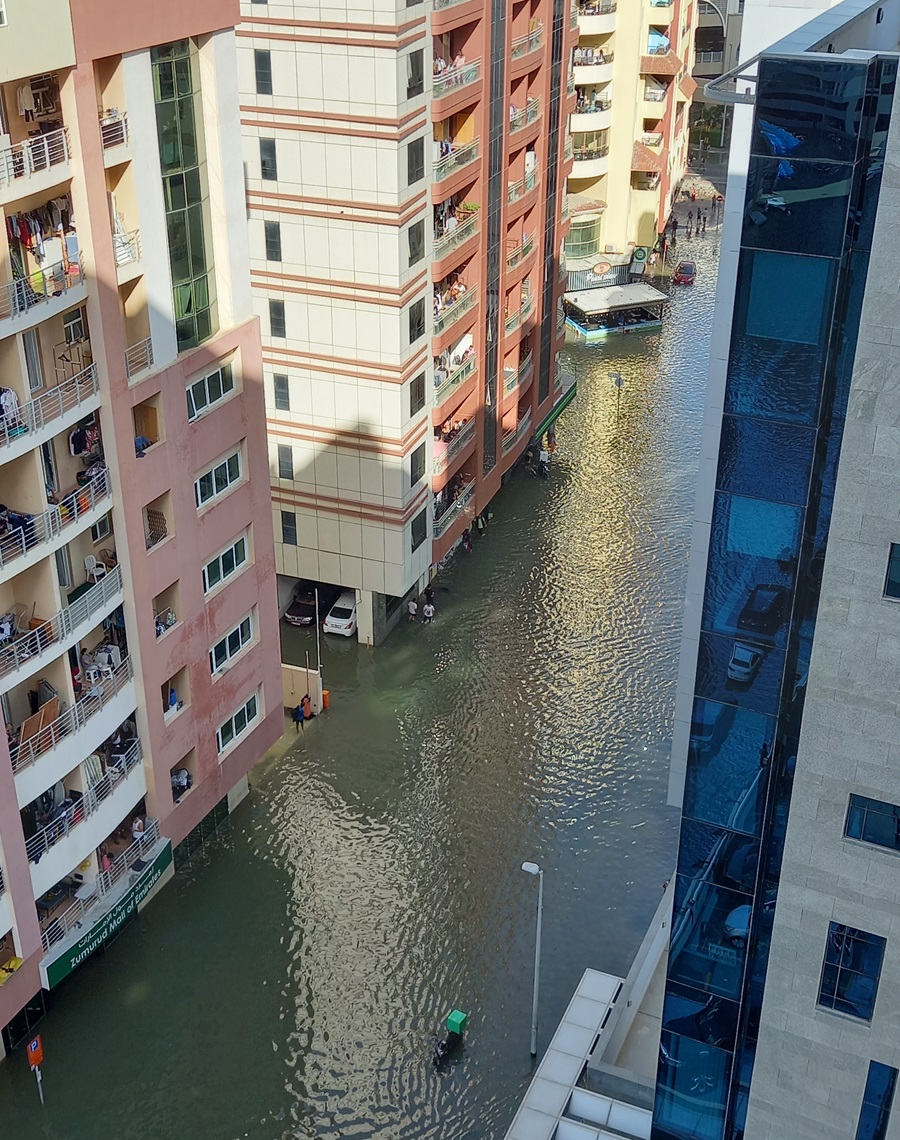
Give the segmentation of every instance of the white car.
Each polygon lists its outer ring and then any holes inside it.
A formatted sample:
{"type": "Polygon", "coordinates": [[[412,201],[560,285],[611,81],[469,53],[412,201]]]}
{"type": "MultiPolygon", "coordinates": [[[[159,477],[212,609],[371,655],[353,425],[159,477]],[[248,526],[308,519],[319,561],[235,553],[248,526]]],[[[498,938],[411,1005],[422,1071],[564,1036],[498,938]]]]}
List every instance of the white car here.
{"type": "Polygon", "coordinates": [[[329,611],[323,623],[323,632],[332,633],[347,637],[353,636],[356,631],[356,596],[354,591],[344,591],[329,611]]]}
{"type": "Polygon", "coordinates": [[[763,659],[763,655],[758,649],[740,642],[733,642],[731,656],[727,669],[727,676],[729,680],[749,684],[754,678],[759,669],[763,659]]]}

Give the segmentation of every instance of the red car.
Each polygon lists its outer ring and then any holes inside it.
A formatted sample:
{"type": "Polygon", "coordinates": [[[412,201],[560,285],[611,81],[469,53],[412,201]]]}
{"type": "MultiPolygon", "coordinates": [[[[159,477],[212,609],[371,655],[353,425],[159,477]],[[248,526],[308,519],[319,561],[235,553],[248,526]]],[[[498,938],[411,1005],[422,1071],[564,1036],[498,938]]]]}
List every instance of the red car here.
{"type": "Polygon", "coordinates": [[[677,285],[693,285],[696,275],[696,265],[692,262],[680,262],[676,268],[673,278],[673,283],[677,285]]]}

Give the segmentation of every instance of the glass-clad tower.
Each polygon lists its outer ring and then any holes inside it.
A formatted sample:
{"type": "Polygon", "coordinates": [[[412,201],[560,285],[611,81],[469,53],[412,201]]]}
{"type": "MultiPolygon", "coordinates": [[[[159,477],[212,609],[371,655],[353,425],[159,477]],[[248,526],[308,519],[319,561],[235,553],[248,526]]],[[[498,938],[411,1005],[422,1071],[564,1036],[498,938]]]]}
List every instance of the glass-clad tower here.
{"type": "MultiPolygon", "coordinates": [[[[754,1069],[785,843],[844,429],[888,139],[897,70],[897,56],[868,53],[832,54],[831,44],[813,44],[811,51],[764,54],[758,63],[751,139],[715,482],[710,491],[709,554],[694,650],[697,660],[683,793],[683,807],[653,1129],[653,1138],[742,1138],[754,1069]]],[[[882,946],[838,931],[825,951],[823,986],[851,957],[855,974],[864,974],[882,946]]],[[[808,952],[821,968],[824,947],[817,937],[808,952]]]]}

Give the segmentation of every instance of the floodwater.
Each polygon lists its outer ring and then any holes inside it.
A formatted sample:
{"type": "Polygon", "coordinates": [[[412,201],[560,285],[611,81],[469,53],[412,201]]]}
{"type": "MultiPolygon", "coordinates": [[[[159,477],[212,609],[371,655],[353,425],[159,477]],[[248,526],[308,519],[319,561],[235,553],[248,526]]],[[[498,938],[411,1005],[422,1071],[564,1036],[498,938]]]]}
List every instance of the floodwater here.
{"type": "MultiPolygon", "coordinates": [[[[549,482],[520,470],[496,498],[490,528],[440,576],[435,625],[401,625],[376,652],[332,637],[323,646],[323,668],[332,708],[252,773],[252,791],[220,836],[104,953],[91,959],[60,989],[41,1028],[45,1051],[43,1111],[21,1052],[0,1065],[2,1135],[87,1140],[121,1137],[210,1140],[340,1137],[389,1140],[501,1140],[532,1070],[528,1051],[536,881],[519,869],[526,858],[545,868],[545,914],[539,1045],[542,1052],[585,966],[625,973],[673,866],[677,819],[665,805],[669,737],[717,252],[713,236],[693,244],[699,283],[676,294],[663,332],[612,339],[605,348],[567,348],[566,367],[577,372],[579,396],[562,418],[549,482]],[[453,1006],[471,1015],[462,1055],[441,1074],[429,1065],[433,1039],[453,1006]],[[611,369],[623,376],[618,423],[611,369]]],[[[309,634],[288,630],[292,654],[304,653],[309,634]]]]}

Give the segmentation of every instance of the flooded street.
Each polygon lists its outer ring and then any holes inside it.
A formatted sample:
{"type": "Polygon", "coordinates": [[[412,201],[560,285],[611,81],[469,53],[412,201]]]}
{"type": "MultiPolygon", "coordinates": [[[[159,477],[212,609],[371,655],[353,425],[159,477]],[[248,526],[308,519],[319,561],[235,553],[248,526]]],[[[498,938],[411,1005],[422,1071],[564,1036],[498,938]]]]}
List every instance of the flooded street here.
{"type": "MultiPolygon", "coordinates": [[[[585,966],[625,973],[672,869],[677,819],[665,805],[668,747],[717,255],[715,237],[693,243],[699,274],[697,286],[677,292],[662,333],[611,338],[606,348],[567,348],[565,366],[578,375],[578,397],[561,419],[550,481],[519,471],[495,499],[490,527],[439,577],[434,626],[402,624],[376,652],[332,637],[323,643],[323,672],[332,710],[251,773],[252,791],[223,833],[118,939],[62,986],[43,1025],[45,1111],[21,1052],[0,1065],[0,1110],[6,1134],[77,1140],[133,1135],[200,1140],[348,1137],[384,1140],[501,1140],[532,1069],[528,1049],[536,883],[519,868],[529,858],[545,868],[545,913],[539,1054],[543,1050],[585,966]],[[442,1074],[429,1065],[433,1039],[453,1005],[471,1014],[464,1051],[442,1074]],[[612,369],[624,378],[618,427],[612,369]]],[[[307,632],[286,629],[292,656],[305,652],[307,632]]]]}

